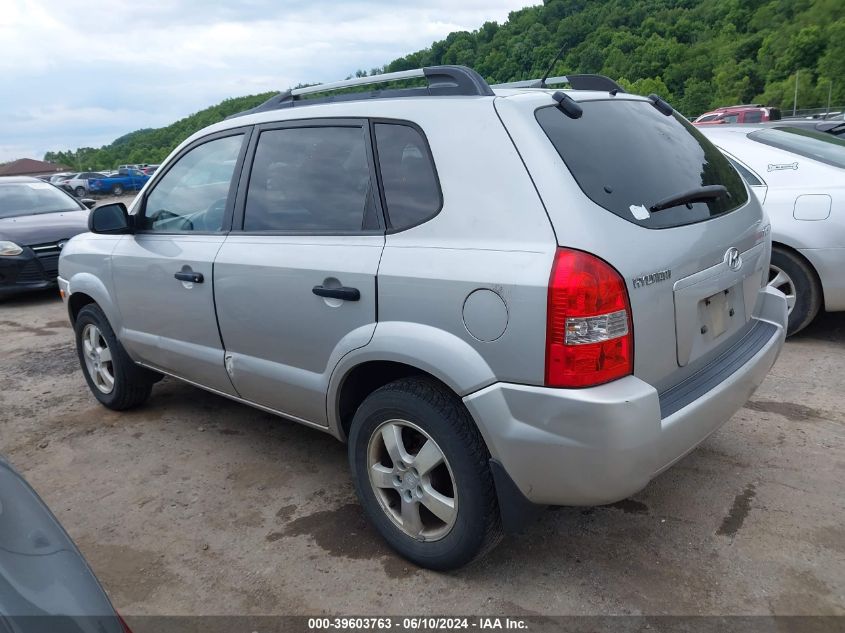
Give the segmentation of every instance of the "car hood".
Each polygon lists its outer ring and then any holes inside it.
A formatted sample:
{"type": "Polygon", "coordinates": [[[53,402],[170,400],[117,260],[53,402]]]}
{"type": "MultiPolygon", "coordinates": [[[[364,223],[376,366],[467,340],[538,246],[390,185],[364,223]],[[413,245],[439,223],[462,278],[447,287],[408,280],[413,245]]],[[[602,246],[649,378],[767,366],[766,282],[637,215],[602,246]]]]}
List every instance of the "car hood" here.
{"type": "Polygon", "coordinates": [[[22,245],[27,245],[48,243],[70,238],[88,230],[88,217],[90,212],[85,210],[37,214],[0,219],[0,240],[9,240],[22,245]]]}

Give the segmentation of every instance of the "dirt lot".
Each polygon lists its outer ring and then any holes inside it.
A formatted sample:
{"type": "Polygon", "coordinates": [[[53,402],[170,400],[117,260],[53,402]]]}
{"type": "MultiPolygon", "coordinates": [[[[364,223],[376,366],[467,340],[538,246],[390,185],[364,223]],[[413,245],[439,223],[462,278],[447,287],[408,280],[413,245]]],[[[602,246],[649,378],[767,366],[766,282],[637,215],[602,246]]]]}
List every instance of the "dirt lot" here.
{"type": "Polygon", "coordinates": [[[0,448],[27,477],[64,523],[123,614],[510,614],[845,614],[845,389],[845,315],[826,315],[788,344],[769,378],[744,409],[700,448],[631,499],[607,507],[558,509],[546,512],[521,538],[509,538],[483,562],[456,573],[438,574],[418,569],[393,555],[365,523],[354,498],[343,446],[330,437],[169,379],[158,385],[146,407],[121,415],[97,406],[80,373],[64,308],[53,292],[7,300],[0,305],[0,448]]]}

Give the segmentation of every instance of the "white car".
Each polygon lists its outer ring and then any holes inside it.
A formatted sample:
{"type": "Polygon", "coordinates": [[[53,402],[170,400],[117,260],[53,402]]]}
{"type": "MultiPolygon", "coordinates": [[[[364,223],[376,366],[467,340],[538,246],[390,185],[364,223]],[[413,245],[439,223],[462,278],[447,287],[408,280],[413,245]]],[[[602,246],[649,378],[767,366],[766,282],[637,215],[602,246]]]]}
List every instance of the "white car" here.
{"type": "Polygon", "coordinates": [[[845,145],[845,141],[832,135],[796,127],[789,127],[788,123],[777,127],[747,126],[717,126],[698,129],[730,159],[760,200],[771,220],[773,246],[769,284],[786,294],[789,308],[788,334],[794,334],[808,325],[823,306],[826,311],[845,311],[845,145]]]}
{"type": "Polygon", "coordinates": [[[80,198],[86,196],[89,192],[88,183],[89,179],[97,179],[106,177],[102,172],[80,172],[72,175],[59,183],[62,188],[80,198]]]}

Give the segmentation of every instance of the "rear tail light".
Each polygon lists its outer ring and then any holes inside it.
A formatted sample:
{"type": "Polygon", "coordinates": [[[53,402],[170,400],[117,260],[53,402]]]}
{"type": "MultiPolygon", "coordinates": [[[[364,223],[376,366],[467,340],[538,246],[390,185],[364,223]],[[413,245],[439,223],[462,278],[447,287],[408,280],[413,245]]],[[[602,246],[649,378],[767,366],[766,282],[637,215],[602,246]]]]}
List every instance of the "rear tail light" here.
{"type": "Polygon", "coordinates": [[[586,387],[602,384],[631,374],[633,370],[633,337],[630,306],[624,280],[610,265],[595,256],[579,251],[558,248],[555,256],[548,289],[545,382],[549,387],[586,387]]]}

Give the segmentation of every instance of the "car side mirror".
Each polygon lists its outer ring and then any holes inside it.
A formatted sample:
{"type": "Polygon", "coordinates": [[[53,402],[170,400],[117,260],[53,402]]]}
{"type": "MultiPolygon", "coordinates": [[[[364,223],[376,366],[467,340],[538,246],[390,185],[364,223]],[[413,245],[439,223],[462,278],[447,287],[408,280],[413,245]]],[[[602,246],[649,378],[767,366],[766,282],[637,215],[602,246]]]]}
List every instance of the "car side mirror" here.
{"type": "Polygon", "coordinates": [[[92,210],[88,218],[88,227],[90,232],[100,234],[125,234],[133,232],[131,218],[124,203],[113,203],[98,207],[92,210]]]}
{"type": "Polygon", "coordinates": [[[96,206],[97,202],[96,200],[88,198],[84,198],[80,199],[80,201],[83,205],[89,209],[93,209],[96,206]]]}

